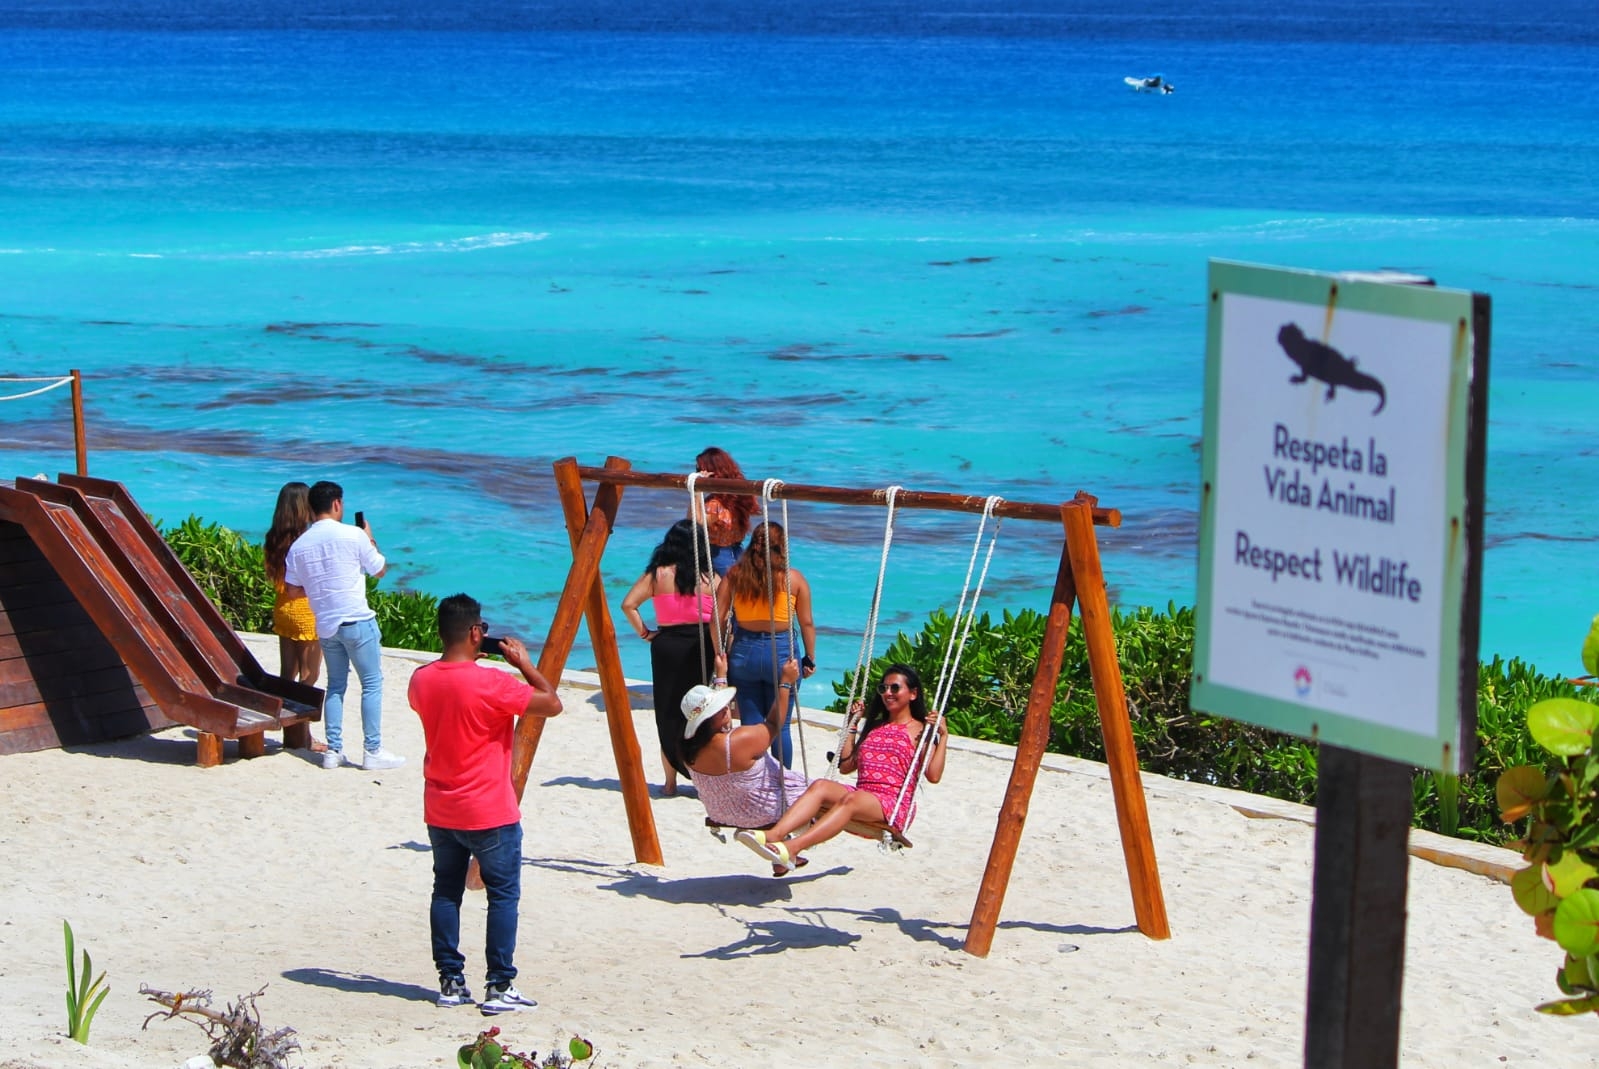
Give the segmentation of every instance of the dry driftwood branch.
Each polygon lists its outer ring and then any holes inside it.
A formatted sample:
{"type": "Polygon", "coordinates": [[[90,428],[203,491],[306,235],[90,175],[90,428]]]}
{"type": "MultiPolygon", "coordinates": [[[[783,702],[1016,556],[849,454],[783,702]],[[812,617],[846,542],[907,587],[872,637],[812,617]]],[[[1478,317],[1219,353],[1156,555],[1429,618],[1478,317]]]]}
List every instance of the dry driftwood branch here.
{"type": "Polygon", "coordinates": [[[255,1002],[265,992],[265,987],[228,1004],[222,1012],[211,1008],[211,990],[195,990],[173,993],[141,985],[139,992],[166,1009],[147,1016],[143,1028],[156,1019],[183,1018],[203,1029],[212,1042],[208,1054],[216,1065],[240,1069],[289,1069],[285,1059],[300,1048],[293,1029],[286,1027],[267,1034],[263,1029],[255,1002]]]}

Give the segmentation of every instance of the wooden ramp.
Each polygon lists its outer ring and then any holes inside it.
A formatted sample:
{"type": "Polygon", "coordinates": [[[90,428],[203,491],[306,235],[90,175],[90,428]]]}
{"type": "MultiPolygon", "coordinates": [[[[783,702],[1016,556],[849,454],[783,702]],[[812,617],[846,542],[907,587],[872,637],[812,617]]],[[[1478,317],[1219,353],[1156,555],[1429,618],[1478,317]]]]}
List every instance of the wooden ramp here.
{"type": "Polygon", "coordinates": [[[121,483],[63,474],[58,482],[21,478],[0,484],[0,754],[105,740],[182,722],[200,730],[197,761],[204,766],[221,763],[223,739],[238,739],[241,757],[263,752],[265,731],[283,729],[285,746],[309,745],[309,722],[320,718],[323,691],[267,674],[183,567],[121,483]]]}

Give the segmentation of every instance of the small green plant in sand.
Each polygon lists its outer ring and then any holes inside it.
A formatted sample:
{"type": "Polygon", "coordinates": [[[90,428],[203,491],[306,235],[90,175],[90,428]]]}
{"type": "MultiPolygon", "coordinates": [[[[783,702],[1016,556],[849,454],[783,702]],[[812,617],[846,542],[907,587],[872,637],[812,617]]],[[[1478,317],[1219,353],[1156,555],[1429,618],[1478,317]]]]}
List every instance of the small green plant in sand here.
{"type": "Polygon", "coordinates": [[[500,1030],[497,1026],[479,1034],[474,1042],[460,1047],[457,1052],[457,1069],[567,1069],[587,1061],[592,1067],[596,1051],[592,1044],[583,1038],[575,1037],[569,1040],[567,1054],[552,1050],[540,1061],[536,1052],[519,1053],[508,1050],[499,1038],[500,1030]]]}
{"type": "Polygon", "coordinates": [[[70,923],[63,921],[67,974],[66,1004],[69,1037],[82,1044],[87,1044],[93,1018],[109,993],[104,972],[91,980],[93,974],[91,958],[86,949],[82,951],[82,970],[80,979],[75,966],[75,940],[70,923]]]}
{"type": "MultiPolygon", "coordinates": [[[[1527,711],[1527,726],[1534,740],[1555,759],[1546,768],[1526,764],[1508,769],[1498,778],[1496,794],[1505,823],[1527,822],[1526,836],[1518,844],[1530,866],[1515,873],[1510,885],[1517,906],[1533,917],[1537,933],[1556,942],[1566,954],[1555,979],[1565,998],[1538,1005],[1538,1011],[1559,1016],[1599,1012],[1599,754],[1595,750],[1595,732],[1599,727],[1599,706],[1576,698],[1558,697],[1536,702],[1527,711]]],[[[1583,664],[1590,677],[1599,675],[1599,620],[1597,616],[1582,649],[1583,664]]]]}

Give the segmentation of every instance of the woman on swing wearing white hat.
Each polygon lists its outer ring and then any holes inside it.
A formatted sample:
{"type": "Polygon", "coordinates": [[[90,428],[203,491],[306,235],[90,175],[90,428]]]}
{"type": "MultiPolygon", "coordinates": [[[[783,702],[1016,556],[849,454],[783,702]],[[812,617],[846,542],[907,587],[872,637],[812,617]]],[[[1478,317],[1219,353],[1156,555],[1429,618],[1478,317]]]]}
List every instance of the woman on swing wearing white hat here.
{"type": "Polygon", "coordinates": [[[735,691],[721,677],[726,659],[717,657],[717,687],[695,686],[681,701],[685,722],[682,755],[710,821],[728,828],[765,827],[780,818],[786,805],[798,800],[808,784],[803,774],[782,769],[771,749],[789,714],[791,691],[802,670],[799,662],[791,658],[782,665],[779,692],[762,724],[740,726],[733,713],[735,691]]]}

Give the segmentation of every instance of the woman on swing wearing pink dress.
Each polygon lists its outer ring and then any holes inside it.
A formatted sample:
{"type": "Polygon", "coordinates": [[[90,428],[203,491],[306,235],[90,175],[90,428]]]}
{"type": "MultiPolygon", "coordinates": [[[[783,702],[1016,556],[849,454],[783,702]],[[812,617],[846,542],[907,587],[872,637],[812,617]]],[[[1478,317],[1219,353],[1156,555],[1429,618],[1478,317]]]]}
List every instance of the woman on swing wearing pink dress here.
{"type": "Polygon", "coordinates": [[[769,830],[749,829],[739,831],[735,838],[778,868],[791,869],[801,863],[801,852],[842,832],[851,821],[887,825],[902,833],[915,816],[915,782],[908,783],[923,732],[933,731],[922,774],[932,784],[941,780],[946,760],[947,733],[941,730],[941,713],[929,716],[918,675],[912,667],[898,663],[887,668],[858,729],[844,741],[839,762],[840,772],[857,771],[855,787],[827,779],[817,779],[769,830]]]}

